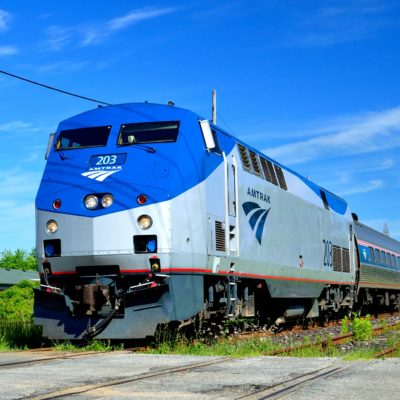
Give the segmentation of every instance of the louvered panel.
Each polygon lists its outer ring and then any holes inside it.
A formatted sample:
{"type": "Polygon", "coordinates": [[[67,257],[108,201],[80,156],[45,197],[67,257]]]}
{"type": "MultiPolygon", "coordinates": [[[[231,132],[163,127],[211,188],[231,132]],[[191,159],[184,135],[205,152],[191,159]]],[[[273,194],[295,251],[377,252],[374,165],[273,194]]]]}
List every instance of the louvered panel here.
{"type": "Polygon", "coordinates": [[[272,180],[270,172],[268,168],[267,161],[267,160],[261,157],[260,157],[262,169],[263,169],[265,179],[270,182],[272,182],[272,180]]]}
{"type": "Polygon", "coordinates": [[[270,161],[266,160],[268,169],[271,177],[271,182],[276,185],[278,185],[278,182],[274,168],[274,166],[270,161]]]}
{"type": "Polygon", "coordinates": [[[379,287],[381,285],[386,288],[392,287],[397,289],[400,284],[400,271],[397,271],[384,268],[367,266],[361,263],[360,274],[360,281],[363,286],[379,287]]]}
{"type": "Polygon", "coordinates": [[[259,176],[261,175],[261,171],[257,154],[254,152],[250,150],[249,149],[250,158],[252,166],[252,172],[257,175],[259,176]]]}
{"type": "Polygon", "coordinates": [[[340,272],[342,271],[341,252],[341,248],[337,246],[333,246],[333,271],[340,272]]]}
{"type": "Polygon", "coordinates": [[[344,248],[342,248],[342,271],[348,273],[350,272],[350,263],[349,250],[344,248]]]}
{"type": "Polygon", "coordinates": [[[275,165],[274,164],[276,174],[279,184],[279,185],[282,189],[287,190],[287,186],[282,169],[279,166],[275,165]]]}
{"type": "Polygon", "coordinates": [[[223,222],[219,221],[215,221],[215,238],[216,250],[219,251],[226,251],[225,230],[223,222]]]}
{"type": "Polygon", "coordinates": [[[238,147],[243,168],[247,171],[250,171],[251,169],[251,165],[250,160],[247,149],[243,146],[239,144],[238,143],[238,147]]]}

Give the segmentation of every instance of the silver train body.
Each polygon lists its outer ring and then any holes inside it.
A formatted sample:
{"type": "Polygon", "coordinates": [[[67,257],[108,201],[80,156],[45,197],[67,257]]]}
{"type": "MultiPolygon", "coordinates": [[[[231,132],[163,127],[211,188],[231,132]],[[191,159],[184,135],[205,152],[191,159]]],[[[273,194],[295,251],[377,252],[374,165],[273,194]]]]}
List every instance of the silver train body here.
{"type": "Polygon", "coordinates": [[[117,339],[143,338],[154,334],[158,325],[174,321],[185,323],[199,316],[208,319],[258,316],[271,324],[294,318],[316,318],[330,314],[349,313],[358,304],[382,304],[398,308],[400,281],[400,244],[355,221],[345,201],[257,151],[189,111],[173,107],[145,104],[135,104],[99,108],[62,122],[48,150],[48,161],[36,201],[37,250],[42,286],[35,293],[35,322],[44,326],[44,336],[56,339],[78,339],[90,337],[117,339]],[[377,264],[363,257],[363,245],[390,253],[390,264],[377,264]],[[105,126],[110,130],[103,142],[78,141],[77,137],[88,134],[85,130],[105,126]],[[154,131],[162,133],[166,123],[173,123],[177,131],[170,137],[154,138],[154,131]],[[87,209],[93,196],[106,205],[87,209]],[[124,143],[127,133],[135,133],[135,143],[124,143]],[[116,163],[97,166],[108,159],[116,163]],[[112,205],[107,205],[108,195],[112,196],[112,205]],[[72,146],[71,137],[79,143],[72,146]]]}

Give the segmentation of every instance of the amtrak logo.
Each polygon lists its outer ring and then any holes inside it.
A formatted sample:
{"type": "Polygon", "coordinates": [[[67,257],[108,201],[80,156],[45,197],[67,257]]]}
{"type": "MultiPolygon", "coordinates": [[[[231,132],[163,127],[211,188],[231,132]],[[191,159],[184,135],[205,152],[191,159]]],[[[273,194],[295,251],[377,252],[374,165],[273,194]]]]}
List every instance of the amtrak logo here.
{"type": "Polygon", "coordinates": [[[261,246],[262,236],[267,216],[271,208],[265,209],[261,208],[257,203],[253,202],[245,202],[242,206],[246,216],[249,216],[249,223],[253,231],[255,231],[255,235],[258,242],[261,246]]]}
{"type": "Polygon", "coordinates": [[[367,253],[366,249],[363,249],[363,256],[366,261],[367,259],[367,253]]]}
{"type": "Polygon", "coordinates": [[[81,174],[81,176],[87,177],[87,178],[101,182],[102,182],[107,178],[117,172],[121,171],[123,169],[120,167],[105,167],[101,168],[90,168],[90,170],[81,174]]]}

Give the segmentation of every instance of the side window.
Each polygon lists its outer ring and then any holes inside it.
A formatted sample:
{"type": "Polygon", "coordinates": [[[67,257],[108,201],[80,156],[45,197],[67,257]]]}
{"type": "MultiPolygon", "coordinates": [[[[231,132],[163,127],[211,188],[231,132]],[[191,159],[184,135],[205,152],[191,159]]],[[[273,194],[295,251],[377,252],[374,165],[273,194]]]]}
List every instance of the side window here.
{"type": "Polygon", "coordinates": [[[386,264],[386,254],[385,252],[381,250],[381,262],[384,264],[386,264]]]}
{"type": "Polygon", "coordinates": [[[375,255],[375,262],[379,264],[380,262],[380,253],[378,249],[374,249],[375,255]]]}
{"type": "Polygon", "coordinates": [[[374,249],[371,247],[369,247],[371,262],[373,262],[374,264],[375,260],[374,253],[374,249]]]}

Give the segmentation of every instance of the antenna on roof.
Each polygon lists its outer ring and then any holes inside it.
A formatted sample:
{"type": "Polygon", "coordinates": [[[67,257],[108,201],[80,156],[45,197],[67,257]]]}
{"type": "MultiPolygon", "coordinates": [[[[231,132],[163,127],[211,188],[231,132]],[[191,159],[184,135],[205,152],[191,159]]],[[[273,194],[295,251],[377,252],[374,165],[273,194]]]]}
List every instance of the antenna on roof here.
{"type": "Polygon", "coordinates": [[[216,109],[216,91],[214,88],[212,91],[212,122],[215,126],[216,122],[216,118],[217,114],[216,109]]]}
{"type": "Polygon", "coordinates": [[[386,234],[384,235],[390,236],[388,225],[389,224],[385,223],[383,229],[383,234],[386,234]]]}

